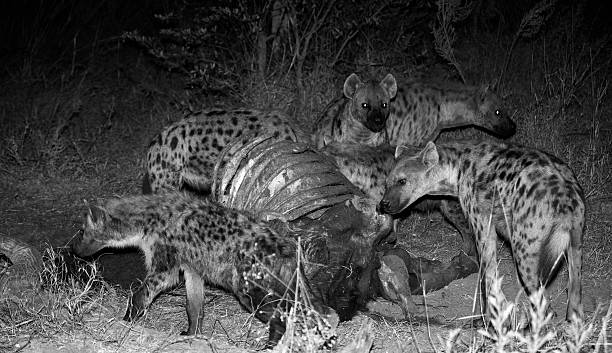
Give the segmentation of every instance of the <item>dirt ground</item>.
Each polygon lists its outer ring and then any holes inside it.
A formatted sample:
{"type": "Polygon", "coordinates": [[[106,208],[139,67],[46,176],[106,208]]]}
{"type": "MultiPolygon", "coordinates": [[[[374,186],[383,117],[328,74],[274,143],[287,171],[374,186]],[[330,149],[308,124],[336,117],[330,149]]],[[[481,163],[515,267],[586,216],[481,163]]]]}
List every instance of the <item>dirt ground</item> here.
{"type": "MultiPolygon", "coordinates": [[[[2,216],[0,236],[8,236],[41,246],[44,241],[56,247],[64,246],[78,230],[84,210],[82,200],[96,198],[104,180],[50,180],[15,171],[3,174],[0,208],[2,216]]],[[[369,311],[339,325],[339,347],[345,346],[364,323],[372,318],[375,332],[373,352],[403,352],[410,344],[424,352],[433,352],[432,344],[439,348],[451,329],[460,328],[469,321],[478,303],[474,301],[477,285],[477,274],[455,281],[445,288],[414,299],[427,308],[427,314],[411,324],[403,320],[399,307],[383,300],[371,303],[369,311]]],[[[266,334],[265,326],[253,320],[229,294],[213,290],[204,310],[212,318],[204,323],[205,338],[184,341],[180,336],[168,335],[182,330],[187,321],[184,311],[184,294],[179,289],[174,295],[164,294],[156,301],[150,312],[155,315],[157,307],[170,305],[179,327],[163,327],[164,317],[150,317],[130,330],[122,347],[139,351],[138,344],[149,343],[150,337],[166,336],[166,342],[158,343],[157,351],[228,351],[235,346],[252,349],[263,340],[266,334]],[[247,327],[252,331],[248,340],[244,334],[247,327]]],[[[609,279],[612,271],[609,266],[610,240],[600,241],[593,236],[610,230],[610,215],[591,212],[585,239],[585,256],[583,286],[585,312],[589,318],[599,304],[606,305],[612,296],[612,283],[609,279]]],[[[400,243],[415,255],[448,262],[460,248],[460,237],[437,213],[426,215],[415,215],[401,223],[400,243]]],[[[72,336],[50,340],[34,339],[25,347],[24,352],[98,352],[116,350],[102,338],[92,345],[87,333],[83,333],[80,340],[72,336]]],[[[106,275],[112,277],[112,281],[125,286],[141,275],[142,267],[138,253],[125,253],[117,255],[102,255],[101,262],[106,275]]],[[[500,271],[504,278],[503,288],[507,298],[519,298],[524,305],[525,298],[520,289],[508,248],[500,243],[500,271]]],[[[565,288],[566,272],[562,271],[549,290],[549,297],[556,315],[554,321],[561,322],[564,318],[566,301],[565,288]]],[[[105,328],[106,335],[110,337],[112,332],[125,335],[127,324],[121,321],[122,312],[118,311],[115,316],[106,318],[114,325],[105,328]]],[[[134,179],[128,184],[132,187],[114,192],[137,193],[139,183],[134,170],[134,179]]],[[[472,330],[466,329],[460,338],[468,346],[472,330]]]]}
{"type": "MultiPolygon", "coordinates": [[[[170,96],[171,89],[152,91],[151,77],[144,79],[140,76],[138,80],[121,78],[120,89],[109,89],[104,80],[88,77],[80,116],[85,119],[94,107],[106,106],[100,103],[113,97],[112,131],[94,140],[75,166],[53,169],[32,163],[0,164],[0,237],[11,237],[40,248],[49,245],[56,247],[64,247],[80,228],[85,210],[83,200],[93,201],[116,195],[140,194],[142,174],[141,161],[150,138],[164,125],[179,118],[180,113],[157,101],[170,96]]],[[[266,327],[243,310],[231,295],[210,289],[205,309],[208,319],[204,323],[204,337],[188,339],[177,335],[187,323],[184,307],[184,291],[179,290],[161,295],[151,308],[149,316],[134,326],[121,321],[124,307],[111,308],[97,323],[97,330],[90,329],[79,332],[58,333],[52,337],[22,337],[5,350],[28,352],[182,351],[226,352],[258,349],[266,336],[266,327]]],[[[381,300],[372,303],[369,311],[339,325],[339,349],[349,343],[363,324],[371,321],[375,332],[373,352],[440,351],[449,332],[469,322],[476,306],[477,278],[477,274],[455,281],[445,288],[416,298],[428,312],[413,323],[402,320],[400,308],[381,300]]],[[[611,266],[612,242],[612,199],[603,197],[589,200],[588,220],[585,235],[583,275],[583,302],[587,318],[591,318],[598,304],[607,306],[612,296],[611,266]]],[[[436,212],[429,215],[416,215],[402,222],[398,241],[414,255],[444,261],[450,260],[460,249],[460,237],[436,212]]],[[[126,287],[143,272],[138,254],[128,253],[102,256],[103,276],[113,272],[113,282],[126,287]]],[[[503,289],[507,298],[525,302],[508,248],[500,243],[500,272],[504,276],[503,289]]],[[[564,269],[550,288],[549,295],[557,323],[564,319],[566,302],[565,285],[567,276],[564,269]]],[[[475,331],[465,328],[458,340],[460,347],[469,347],[475,331]]],[[[12,104],[5,89],[4,96],[5,107],[12,104]]],[[[97,118],[104,122],[104,112],[95,111],[97,118]]],[[[120,298],[127,298],[126,293],[118,291],[120,298]]],[[[612,190],[605,190],[602,195],[612,195],[612,190]]]]}

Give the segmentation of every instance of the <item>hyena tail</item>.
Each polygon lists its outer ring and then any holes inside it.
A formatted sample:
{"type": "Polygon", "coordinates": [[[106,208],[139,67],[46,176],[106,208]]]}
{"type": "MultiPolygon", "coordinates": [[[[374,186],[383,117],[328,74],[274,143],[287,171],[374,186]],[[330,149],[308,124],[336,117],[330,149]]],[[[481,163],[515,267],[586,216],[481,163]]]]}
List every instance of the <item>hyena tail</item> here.
{"type": "Polygon", "coordinates": [[[559,264],[563,262],[564,257],[563,256],[571,245],[571,233],[567,228],[554,225],[544,240],[541,246],[538,267],[538,276],[540,284],[546,286],[554,278],[556,273],[560,266],[559,264]]]}

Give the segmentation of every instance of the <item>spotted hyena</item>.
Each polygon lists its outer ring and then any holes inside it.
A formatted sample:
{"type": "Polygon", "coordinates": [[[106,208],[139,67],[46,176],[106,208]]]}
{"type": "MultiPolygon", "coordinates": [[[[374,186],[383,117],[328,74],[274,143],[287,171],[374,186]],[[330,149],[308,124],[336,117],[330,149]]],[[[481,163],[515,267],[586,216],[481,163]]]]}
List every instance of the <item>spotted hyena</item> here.
{"type": "MultiPolygon", "coordinates": [[[[270,344],[276,343],[285,330],[276,310],[283,294],[291,290],[291,279],[297,269],[295,242],[285,237],[280,237],[273,229],[241,212],[225,208],[214,202],[181,193],[162,193],[154,195],[145,195],[110,200],[102,207],[90,207],[82,233],[71,246],[77,256],[90,256],[105,248],[136,247],[145,255],[146,277],[129,302],[124,320],[130,321],[142,315],[158,294],[178,284],[182,275],[186,283],[188,328],[183,334],[193,335],[197,331],[204,297],[203,288],[204,283],[222,288],[235,294],[241,303],[259,319],[270,324],[270,344]]],[[[332,319],[335,314],[328,306],[320,305],[312,298],[313,307],[326,317],[315,317],[323,340],[331,339],[327,317],[332,319]]]]}
{"type": "MultiPolygon", "coordinates": [[[[364,145],[341,143],[335,142],[324,147],[321,152],[334,159],[341,173],[346,176],[349,181],[359,188],[370,198],[378,202],[383,199],[387,177],[395,165],[395,148],[387,144],[375,147],[364,145]]],[[[438,208],[446,220],[457,229],[463,239],[462,250],[468,255],[473,256],[477,255],[473,234],[457,200],[452,198],[437,200],[425,200],[414,205],[417,211],[428,211],[438,208]]]]}
{"type": "Polygon", "coordinates": [[[456,127],[473,125],[504,138],[512,136],[516,130],[516,124],[503,112],[501,99],[486,85],[480,86],[472,86],[455,83],[424,82],[412,80],[399,87],[397,96],[391,107],[391,113],[386,125],[386,130],[390,144],[394,146],[403,145],[421,146],[428,141],[432,141],[436,139],[442,130],[456,127]]]}
{"type": "Polygon", "coordinates": [[[382,81],[378,82],[372,80],[363,82],[357,74],[353,73],[345,80],[343,88],[344,96],[331,102],[326,108],[324,113],[317,119],[312,137],[312,141],[316,147],[320,148],[334,141],[364,144],[376,146],[386,142],[385,129],[390,112],[390,103],[397,93],[397,84],[393,74],[388,74],[382,81]]]}
{"type": "MultiPolygon", "coordinates": [[[[402,145],[420,146],[431,140],[435,140],[442,130],[456,127],[474,125],[505,138],[514,135],[516,128],[515,123],[503,112],[501,100],[486,86],[470,86],[448,82],[440,83],[411,80],[402,85],[392,84],[389,96],[394,100],[378,99],[378,105],[389,104],[375,124],[362,124],[366,110],[358,99],[341,99],[331,102],[317,122],[317,127],[313,136],[314,143],[320,148],[335,141],[357,143],[375,146],[387,143],[393,146],[402,145]]],[[[356,85],[354,92],[360,93],[358,97],[372,96],[374,91],[383,91],[382,81],[379,87],[372,85],[356,85]]],[[[352,74],[345,83],[345,95],[350,98],[346,93],[352,74]]]]}
{"type": "Polygon", "coordinates": [[[214,165],[219,154],[230,141],[247,133],[267,133],[272,134],[282,139],[290,139],[294,141],[301,139],[299,132],[293,128],[287,116],[283,112],[251,109],[228,109],[214,108],[195,114],[189,115],[165,128],[150,143],[146,157],[146,172],[143,182],[143,190],[144,194],[188,188],[204,193],[209,193],[214,165]]]}
{"type": "Polygon", "coordinates": [[[483,303],[497,271],[496,243],[498,233],[509,241],[520,278],[528,294],[534,291],[540,286],[548,284],[561,257],[566,254],[569,271],[567,318],[582,317],[581,290],[582,235],[585,215],[584,199],[582,190],[570,168],[557,158],[535,149],[490,142],[439,145],[429,142],[422,151],[416,152],[408,150],[400,155],[386,182],[386,191],[379,207],[384,211],[392,214],[400,212],[425,195],[452,195],[458,197],[464,213],[475,235],[484,276],[482,283],[483,303]]]}

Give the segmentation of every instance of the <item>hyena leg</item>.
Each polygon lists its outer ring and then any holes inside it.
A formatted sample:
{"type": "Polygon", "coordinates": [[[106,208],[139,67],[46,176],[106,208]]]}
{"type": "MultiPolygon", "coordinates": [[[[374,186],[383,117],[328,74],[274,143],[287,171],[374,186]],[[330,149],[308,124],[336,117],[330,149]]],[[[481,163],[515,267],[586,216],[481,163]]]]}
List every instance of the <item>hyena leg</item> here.
{"type": "Polygon", "coordinates": [[[126,313],[123,319],[126,321],[131,321],[141,316],[150,305],[156,296],[163,291],[168,289],[177,284],[179,277],[178,268],[174,268],[165,272],[148,274],[140,287],[132,296],[129,301],[126,313]]]}
{"type": "Polygon", "coordinates": [[[284,323],[281,319],[280,314],[276,308],[279,303],[280,298],[275,295],[270,294],[262,288],[256,287],[241,281],[241,290],[236,291],[236,295],[241,304],[250,311],[254,313],[255,317],[259,320],[269,325],[269,337],[266,343],[266,348],[273,348],[283,336],[286,328],[284,323]]]}
{"type": "Polygon", "coordinates": [[[199,326],[200,313],[204,299],[204,282],[202,278],[198,273],[187,267],[188,268],[183,268],[183,273],[185,281],[186,293],[186,299],[187,303],[186,307],[188,320],[188,330],[181,332],[181,335],[195,335],[199,326]]]}
{"type": "Polygon", "coordinates": [[[574,227],[570,232],[570,245],[567,252],[569,281],[568,286],[568,302],[566,314],[566,320],[572,320],[574,315],[578,318],[583,318],[582,293],[581,277],[582,257],[582,240],[583,236],[582,227],[574,227]]]}
{"type": "MultiPolygon", "coordinates": [[[[481,290],[481,305],[485,310],[485,316],[488,320],[491,313],[489,309],[488,298],[493,283],[497,276],[497,255],[496,251],[497,241],[497,234],[495,228],[489,218],[490,217],[482,216],[472,221],[472,229],[477,230],[476,233],[479,251],[481,290]]],[[[503,293],[498,293],[504,300],[503,293]]]]}
{"type": "Polygon", "coordinates": [[[394,302],[400,305],[406,319],[408,319],[413,315],[422,313],[424,311],[417,307],[411,295],[412,294],[409,282],[410,275],[404,261],[397,255],[390,254],[382,256],[381,262],[381,266],[378,270],[378,276],[383,287],[383,292],[382,294],[394,302]]]}
{"type": "Polygon", "coordinates": [[[442,200],[440,208],[442,214],[457,230],[460,234],[463,240],[462,249],[468,256],[475,257],[477,256],[476,246],[473,232],[470,229],[469,224],[458,201],[454,200],[442,200]]]}

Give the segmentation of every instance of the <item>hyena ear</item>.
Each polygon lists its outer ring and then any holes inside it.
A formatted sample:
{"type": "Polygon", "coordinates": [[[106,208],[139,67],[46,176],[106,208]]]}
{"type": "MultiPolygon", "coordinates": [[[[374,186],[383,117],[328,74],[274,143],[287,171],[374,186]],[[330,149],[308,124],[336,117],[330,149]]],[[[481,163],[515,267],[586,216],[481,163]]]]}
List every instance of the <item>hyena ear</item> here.
{"type": "Polygon", "coordinates": [[[394,156],[397,160],[401,155],[406,153],[412,156],[418,155],[419,152],[423,149],[416,146],[408,145],[398,145],[395,150],[395,154],[394,156]]]}
{"type": "Polygon", "coordinates": [[[429,141],[421,153],[421,158],[422,162],[426,167],[430,168],[438,164],[439,160],[439,156],[436,145],[431,141],[429,141]]]}
{"type": "Polygon", "coordinates": [[[481,101],[486,99],[491,93],[492,92],[491,85],[489,84],[484,84],[479,87],[478,96],[481,101]]]}
{"type": "Polygon", "coordinates": [[[352,73],[345,81],[344,83],[343,92],[345,96],[351,100],[354,95],[358,85],[362,84],[362,82],[358,75],[354,73],[352,73]]]}
{"type": "Polygon", "coordinates": [[[88,226],[93,227],[96,223],[100,223],[106,221],[108,218],[108,214],[106,210],[98,206],[92,205],[88,205],[88,207],[87,222],[88,226]]]}
{"type": "Polygon", "coordinates": [[[390,73],[385,76],[385,77],[381,82],[380,84],[383,89],[389,94],[390,99],[392,99],[396,96],[398,88],[397,83],[394,77],[391,73],[390,73]]]}
{"type": "Polygon", "coordinates": [[[407,150],[407,148],[405,146],[401,145],[397,145],[395,151],[394,158],[396,159],[400,157],[403,152],[407,150]]]}

